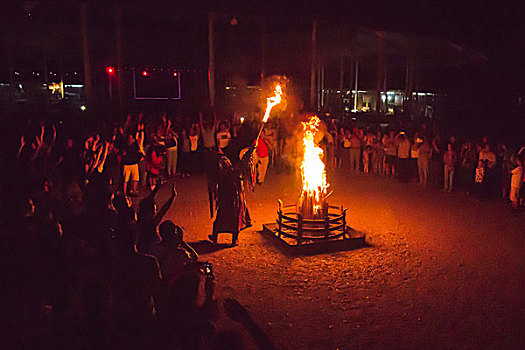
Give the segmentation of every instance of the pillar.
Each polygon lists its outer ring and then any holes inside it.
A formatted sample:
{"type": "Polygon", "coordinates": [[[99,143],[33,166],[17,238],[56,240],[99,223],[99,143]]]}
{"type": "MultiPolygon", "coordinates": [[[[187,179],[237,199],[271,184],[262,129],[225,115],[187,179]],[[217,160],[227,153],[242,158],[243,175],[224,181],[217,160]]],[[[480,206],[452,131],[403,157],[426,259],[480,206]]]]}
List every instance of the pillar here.
{"type": "Polygon", "coordinates": [[[310,108],[314,108],[315,104],[315,100],[316,90],[315,86],[316,78],[315,80],[317,53],[316,55],[317,35],[317,21],[314,20],[312,23],[312,39],[311,48],[311,63],[310,86],[310,108]]]}
{"type": "Polygon", "coordinates": [[[208,16],[208,45],[209,53],[208,51],[209,57],[208,75],[209,87],[209,93],[210,105],[213,110],[215,110],[215,99],[216,95],[215,88],[215,70],[214,47],[214,19],[213,14],[210,13],[208,16]]]}
{"type": "Polygon", "coordinates": [[[91,108],[93,107],[92,80],[90,61],[89,48],[88,39],[87,6],[86,2],[82,2],[80,6],[81,18],[82,45],[83,62],[84,74],[84,90],[86,105],[91,108]]]}

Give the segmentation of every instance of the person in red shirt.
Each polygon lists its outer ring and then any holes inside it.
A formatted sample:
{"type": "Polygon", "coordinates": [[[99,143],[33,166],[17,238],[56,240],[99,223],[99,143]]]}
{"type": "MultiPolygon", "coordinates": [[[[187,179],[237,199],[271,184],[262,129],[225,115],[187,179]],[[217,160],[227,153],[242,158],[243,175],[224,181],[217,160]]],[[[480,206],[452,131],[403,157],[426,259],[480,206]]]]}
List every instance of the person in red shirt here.
{"type": "Polygon", "coordinates": [[[264,128],[259,139],[255,146],[256,146],[255,152],[257,157],[257,184],[261,184],[264,182],[269,162],[269,151],[270,141],[266,138],[264,128]]]}
{"type": "Polygon", "coordinates": [[[146,158],[146,167],[147,177],[149,181],[150,190],[154,191],[153,190],[159,181],[159,173],[160,167],[162,163],[162,156],[160,155],[160,151],[158,145],[154,144],[149,150],[148,155],[146,158]]]}

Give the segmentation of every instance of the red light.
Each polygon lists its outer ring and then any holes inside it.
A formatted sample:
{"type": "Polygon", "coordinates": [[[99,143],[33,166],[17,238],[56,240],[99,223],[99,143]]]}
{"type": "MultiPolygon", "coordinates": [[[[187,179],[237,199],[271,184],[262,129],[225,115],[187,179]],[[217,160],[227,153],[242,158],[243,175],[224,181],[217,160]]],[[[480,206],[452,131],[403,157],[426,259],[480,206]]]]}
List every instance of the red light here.
{"type": "Polygon", "coordinates": [[[148,72],[146,70],[142,72],[142,74],[144,77],[148,76],[148,72]]]}
{"type": "Polygon", "coordinates": [[[113,74],[115,71],[116,70],[112,67],[107,67],[106,70],[108,74],[113,74]]]}
{"type": "Polygon", "coordinates": [[[176,73],[175,71],[173,74],[174,77],[177,77],[178,75],[177,71],[176,73]]]}

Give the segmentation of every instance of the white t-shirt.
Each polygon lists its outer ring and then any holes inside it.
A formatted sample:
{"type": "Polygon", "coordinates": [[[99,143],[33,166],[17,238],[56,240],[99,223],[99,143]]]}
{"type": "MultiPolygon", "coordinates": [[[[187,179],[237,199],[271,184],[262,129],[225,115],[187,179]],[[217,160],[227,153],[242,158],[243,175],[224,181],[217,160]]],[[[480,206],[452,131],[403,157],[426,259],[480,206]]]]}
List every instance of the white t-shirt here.
{"type": "Polygon", "coordinates": [[[496,164],[496,156],[493,152],[489,151],[481,151],[479,154],[479,160],[481,160],[486,161],[489,168],[493,168],[496,164]]]}
{"type": "Polygon", "coordinates": [[[229,131],[222,131],[217,133],[217,142],[220,149],[227,148],[225,147],[229,146],[231,138],[231,135],[229,131]]]}

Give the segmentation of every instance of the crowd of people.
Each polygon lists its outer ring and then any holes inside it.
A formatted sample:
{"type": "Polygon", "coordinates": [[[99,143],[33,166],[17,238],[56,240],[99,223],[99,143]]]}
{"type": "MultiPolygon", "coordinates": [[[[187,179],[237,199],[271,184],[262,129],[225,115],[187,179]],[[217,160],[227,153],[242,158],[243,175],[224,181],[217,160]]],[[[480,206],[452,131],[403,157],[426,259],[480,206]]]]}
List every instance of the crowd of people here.
{"type": "Polygon", "coordinates": [[[435,130],[429,130],[425,124],[415,127],[411,124],[390,126],[386,129],[371,126],[359,127],[352,125],[338,126],[332,122],[328,127],[323,141],[327,156],[327,166],[333,168],[347,168],[354,173],[374,174],[396,178],[404,182],[413,182],[423,186],[432,185],[448,192],[456,190],[475,195],[481,199],[485,199],[498,196],[512,203],[512,209],[516,211],[524,204],[524,191],[519,191],[523,186],[523,164],[525,156],[525,144],[513,149],[505,141],[495,145],[485,136],[477,142],[467,139],[461,143],[454,134],[442,141],[440,133],[435,130]]]}
{"type": "Polygon", "coordinates": [[[179,118],[154,117],[139,115],[111,128],[101,127],[83,137],[73,136],[48,121],[30,121],[21,134],[19,148],[1,186],[2,221],[6,230],[2,230],[2,254],[5,259],[2,289],[5,302],[2,307],[8,319],[4,337],[26,348],[144,348],[148,346],[179,349],[243,349],[243,335],[232,331],[218,331],[215,322],[223,309],[230,318],[243,324],[256,343],[273,348],[270,341],[238,302],[229,299],[219,303],[214,298],[214,277],[212,264],[200,261],[197,252],[183,240],[183,228],[164,217],[177,197],[173,177],[207,173],[210,194],[211,215],[217,217],[212,238],[227,227],[235,245],[239,230],[249,225],[249,215],[241,228],[232,228],[231,203],[239,197],[239,181],[227,180],[239,178],[225,155],[249,145],[240,141],[251,137],[247,127],[227,124],[211,117],[192,123],[179,118]],[[168,200],[157,207],[156,195],[162,186],[172,186],[168,200]]]}
{"type": "MultiPolygon", "coordinates": [[[[29,347],[52,347],[77,348],[113,346],[139,347],[162,344],[184,349],[239,348],[239,337],[217,332],[214,326],[216,303],[213,298],[214,280],[211,266],[200,261],[197,252],[184,241],[182,228],[164,217],[177,196],[173,178],[206,174],[211,216],[215,221],[210,240],[216,244],[218,233],[232,233],[232,245],[236,245],[239,231],[251,225],[244,197],[244,188],[264,183],[268,167],[297,170],[301,149],[300,118],[289,117],[269,121],[257,140],[259,128],[258,118],[251,119],[238,116],[221,120],[214,114],[205,116],[201,113],[194,119],[131,115],[120,125],[101,127],[86,135],[73,136],[46,121],[31,121],[21,135],[19,148],[1,186],[2,219],[7,230],[3,231],[2,254],[5,259],[2,291],[8,304],[2,306],[9,321],[5,331],[29,347]],[[172,185],[170,198],[157,209],[155,197],[160,187],[172,185]],[[248,151],[257,171],[255,177],[240,165],[248,151]]],[[[455,135],[442,140],[440,133],[424,125],[359,126],[326,118],[315,140],[323,148],[327,169],[345,168],[354,173],[375,174],[425,186],[433,185],[446,191],[461,190],[484,199],[498,196],[510,200],[516,212],[523,204],[523,166],[525,146],[513,149],[503,142],[493,146],[485,136],[477,143],[467,140],[460,143],[455,135]]],[[[231,300],[223,305],[231,317],[248,322],[256,340],[270,347],[271,342],[255,326],[241,306],[231,300]]]]}

